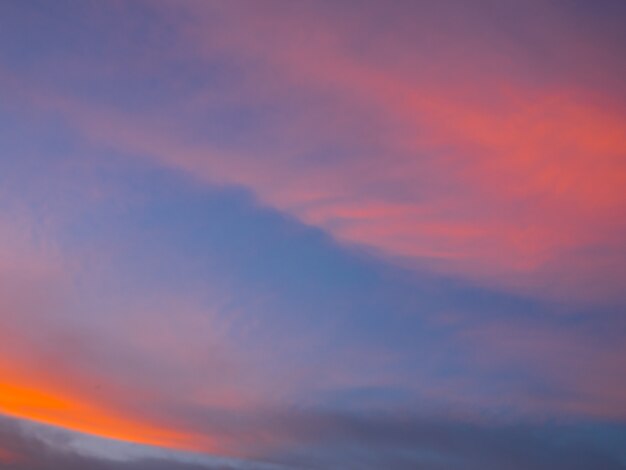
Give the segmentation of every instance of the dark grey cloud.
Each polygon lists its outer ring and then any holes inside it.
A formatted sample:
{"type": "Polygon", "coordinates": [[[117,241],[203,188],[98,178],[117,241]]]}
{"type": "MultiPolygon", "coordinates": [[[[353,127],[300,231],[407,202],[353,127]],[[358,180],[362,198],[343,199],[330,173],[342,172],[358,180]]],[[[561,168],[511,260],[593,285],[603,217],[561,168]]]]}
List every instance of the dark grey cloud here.
{"type": "Polygon", "coordinates": [[[44,433],[34,432],[37,428],[12,419],[0,418],[0,449],[18,458],[0,465],[3,470],[228,470],[294,469],[433,470],[626,470],[626,425],[606,423],[547,423],[530,425],[486,424],[461,419],[419,417],[411,414],[347,413],[292,410],[288,412],[268,413],[250,417],[220,415],[219,419],[209,416],[196,416],[195,428],[200,432],[205,420],[207,428],[215,428],[217,421],[242,438],[241,446],[248,446],[249,461],[184,461],[176,453],[145,457],[113,460],[98,457],[71,443],[77,437],[67,432],[48,430],[44,433]]]}
{"type": "MultiPolygon", "coordinates": [[[[369,416],[333,415],[321,420],[318,428],[313,435],[311,430],[299,429],[311,438],[309,446],[299,451],[297,446],[282,456],[284,462],[308,461],[313,468],[374,469],[384,468],[434,470],[483,470],[494,469],[524,470],[597,469],[616,470],[626,468],[626,461],[616,447],[611,449],[603,445],[600,438],[581,425],[488,425],[462,421],[421,418],[406,416],[369,416]]],[[[605,428],[615,441],[621,440],[626,445],[626,434],[624,427],[605,428]]]]}
{"type": "Polygon", "coordinates": [[[58,430],[0,416],[0,469],[5,470],[165,470],[268,470],[275,467],[270,465],[234,461],[231,463],[220,462],[225,459],[214,459],[217,463],[209,463],[210,458],[202,459],[208,462],[191,462],[183,461],[179,453],[172,453],[171,457],[166,456],[166,451],[160,452],[163,456],[132,458],[106,458],[97,456],[92,453],[78,450],[81,446],[73,446],[72,442],[82,437],[66,431],[58,430]]]}
{"type": "Polygon", "coordinates": [[[374,413],[354,414],[332,413],[309,415],[295,414],[274,420],[273,424],[290,438],[290,443],[272,457],[278,461],[293,466],[320,469],[364,469],[477,470],[549,470],[596,469],[615,470],[626,469],[626,429],[623,425],[571,423],[551,424],[482,424],[472,421],[449,418],[421,417],[409,414],[378,414],[374,413]]]}

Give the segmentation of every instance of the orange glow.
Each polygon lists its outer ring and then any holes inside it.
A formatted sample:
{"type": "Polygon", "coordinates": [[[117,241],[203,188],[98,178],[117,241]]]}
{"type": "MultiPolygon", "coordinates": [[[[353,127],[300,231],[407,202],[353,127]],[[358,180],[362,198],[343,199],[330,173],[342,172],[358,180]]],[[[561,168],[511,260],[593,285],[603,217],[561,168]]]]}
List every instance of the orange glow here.
{"type": "Polygon", "coordinates": [[[36,386],[25,385],[15,381],[10,381],[3,372],[0,384],[0,412],[5,415],[55,426],[104,438],[114,439],[139,444],[159,446],[183,450],[209,450],[206,440],[200,441],[196,436],[159,426],[140,419],[133,419],[121,416],[120,412],[75,396],[64,395],[40,384],[36,386]]]}

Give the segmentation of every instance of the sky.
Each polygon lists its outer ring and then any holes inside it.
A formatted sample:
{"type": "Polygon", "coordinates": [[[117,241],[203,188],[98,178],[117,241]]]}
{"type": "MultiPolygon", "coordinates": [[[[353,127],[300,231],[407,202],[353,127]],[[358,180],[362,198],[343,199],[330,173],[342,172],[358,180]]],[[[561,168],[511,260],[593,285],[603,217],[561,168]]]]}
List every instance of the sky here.
{"type": "Polygon", "coordinates": [[[0,468],[11,470],[326,470],[433,470],[626,469],[626,29],[625,1],[521,0],[334,0],[0,0],[0,468]]]}

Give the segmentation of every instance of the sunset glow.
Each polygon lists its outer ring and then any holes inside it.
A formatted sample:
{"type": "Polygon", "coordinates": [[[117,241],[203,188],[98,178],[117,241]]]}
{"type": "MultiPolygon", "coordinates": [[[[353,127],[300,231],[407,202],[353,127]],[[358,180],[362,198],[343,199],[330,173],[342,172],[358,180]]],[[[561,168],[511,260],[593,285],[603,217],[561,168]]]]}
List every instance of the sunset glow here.
{"type": "Polygon", "coordinates": [[[0,469],[213,470],[371,469],[494,470],[626,469],[626,33],[626,3],[554,1],[192,0],[1,0],[0,11],[0,469]]]}

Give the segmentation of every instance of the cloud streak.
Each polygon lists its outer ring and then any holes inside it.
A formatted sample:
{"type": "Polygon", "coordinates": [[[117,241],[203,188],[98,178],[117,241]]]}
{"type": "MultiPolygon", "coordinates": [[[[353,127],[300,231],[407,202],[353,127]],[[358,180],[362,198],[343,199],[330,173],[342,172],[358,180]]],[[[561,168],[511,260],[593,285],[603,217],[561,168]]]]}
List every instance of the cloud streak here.
{"type": "MultiPolygon", "coordinates": [[[[91,435],[76,440],[107,438],[305,468],[623,468],[624,457],[611,442],[623,442],[626,324],[623,317],[626,250],[626,96],[622,84],[624,36],[618,19],[624,8],[607,1],[593,7],[559,2],[461,2],[380,5],[374,2],[245,2],[217,4],[200,1],[111,2],[100,5],[65,1],[57,7],[8,0],[0,10],[0,86],[0,413],[91,435]]],[[[80,455],[8,424],[0,440],[0,463],[17,468],[98,467],[111,469],[201,465],[158,458],[150,462],[114,462],[105,455],[80,455]]]]}
{"type": "MultiPolygon", "coordinates": [[[[238,88],[220,86],[224,101],[216,111],[208,111],[205,97],[213,85],[202,83],[173,103],[163,102],[163,113],[133,111],[50,87],[24,91],[36,104],[63,114],[90,139],[124,152],[152,157],[162,164],[183,169],[203,181],[241,185],[251,189],[261,201],[325,230],[343,242],[360,245],[407,265],[424,265],[441,272],[541,295],[598,299],[619,298],[623,247],[626,170],[624,164],[626,124],[622,110],[596,97],[601,90],[587,86],[584,73],[573,71],[560,88],[547,79],[550,71],[532,55],[507,56],[507,47],[522,47],[496,27],[489,38],[473,37],[473,27],[493,27],[492,20],[473,13],[466,25],[448,9],[428,6],[421,13],[421,32],[400,20],[397,35],[373,29],[368,13],[351,28],[342,28],[341,18],[332,20],[326,15],[329,5],[282,9],[275,3],[265,11],[235,5],[219,7],[190,2],[180,9],[166,2],[154,11],[164,16],[176,12],[185,19],[170,36],[174,42],[187,45],[180,59],[210,66],[227,50],[232,68],[249,77],[234,81],[238,88]],[[195,124],[204,121],[219,132],[220,122],[243,106],[261,118],[257,126],[225,130],[212,142],[203,137],[206,128],[195,124]],[[459,23],[459,30],[448,40],[435,33],[428,19],[449,30],[459,23]],[[353,44],[373,30],[377,39],[360,51],[353,44]],[[519,74],[529,64],[536,66],[537,80],[519,74]],[[230,28],[203,28],[218,18],[230,28]],[[435,39],[426,49],[419,40],[431,33],[435,39]],[[459,43],[466,43],[468,55],[459,55],[459,43]],[[322,157],[330,150],[332,159],[322,157]]],[[[192,76],[182,73],[174,77],[167,73],[158,86],[169,93],[180,80],[188,84],[192,76]]],[[[557,35],[531,18],[528,10],[524,34],[557,35]]],[[[148,67],[166,71],[173,59],[168,55],[146,58],[148,67]]],[[[557,25],[568,38],[575,34],[568,23],[557,25]]],[[[121,83],[131,72],[116,72],[115,83],[121,83]]],[[[133,74],[140,73],[139,66],[126,57],[133,74]]],[[[385,13],[399,19],[403,6],[385,13]]],[[[545,7],[546,16],[558,14],[545,7]]]]}

